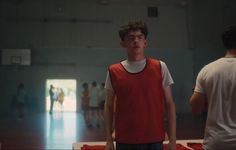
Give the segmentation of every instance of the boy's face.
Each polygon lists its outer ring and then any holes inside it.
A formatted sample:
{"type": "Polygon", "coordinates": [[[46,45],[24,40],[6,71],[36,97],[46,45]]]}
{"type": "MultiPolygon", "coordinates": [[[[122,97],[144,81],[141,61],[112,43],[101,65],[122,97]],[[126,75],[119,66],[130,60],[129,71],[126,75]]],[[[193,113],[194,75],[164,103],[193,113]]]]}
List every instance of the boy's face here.
{"type": "Polygon", "coordinates": [[[144,50],[147,45],[147,40],[144,34],[139,30],[135,31],[132,31],[128,33],[125,37],[123,41],[121,41],[121,46],[127,49],[129,54],[133,55],[138,54],[143,54],[144,52],[144,50]]]}

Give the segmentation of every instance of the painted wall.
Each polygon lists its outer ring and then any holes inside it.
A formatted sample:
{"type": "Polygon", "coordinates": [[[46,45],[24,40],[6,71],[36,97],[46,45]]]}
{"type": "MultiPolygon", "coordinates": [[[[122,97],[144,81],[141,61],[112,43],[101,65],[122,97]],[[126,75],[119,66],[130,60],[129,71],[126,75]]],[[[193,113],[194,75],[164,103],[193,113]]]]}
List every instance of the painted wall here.
{"type": "MultiPolygon", "coordinates": [[[[140,19],[145,21],[149,28],[149,46],[146,52],[148,56],[161,59],[167,64],[175,82],[173,86],[173,95],[175,100],[178,113],[184,113],[189,112],[188,100],[191,93],[191,89],[194,84],[195,77],[200,68],[214,56],[218,56],[219,52],[214,51],[214,55],[210,55],[213,48],[222,49],[218,35],[224,24],[229,23],[231,18],[236,15],[233,8],[234,15],[222,6],[221,0],[214,1],[213,5],[211,1],[198,1],[190,0],[185,3],[181,3],[177,0],[170,0],[154,2],[150,0],[145,1],[135,1],[129,0],[120,2],[112,0],[110,4],[102,5],[92,0],[75,0],[33,1],[29,0],[17,1],[9,1],[5,0],[0,2],[0,15],[1,19],[0,24],[0,48],[30,48],[32,51],[32,66],[0,66],[0,98],[1,96],[0,114],[8,114],[12,97],[16,92],[16,88],[19,82],[24,82],[32,100],[37,104],[37,109],[40,113],[44,111],[45,83],[47,79],[71,78],[76,79],[79,84],[78,93],[78,97],[80,97],[80,83],[96,81],[101,82],[105,81],[107,67],[111,64],[120,61],[126,57],[125,51],[119,45],[118,31],[120,26],[130,20],[140,19]],[[147,6],[157,6],[160,14],[157,18],[147,16],[147,6]],[[221,19],[219,20],[215,15],[217,14],[221,19]]],[[[228,8],[232,5],[225,4],[228,8]]]]}
{"type": "Polygon", "coordinates": [[[225,52],[221,39],[221,34],[225,26],[236,23],[235,16],[236,18],[236,1],[232,0],[226,0],[228,1],[220,0],[214,1],[214,3],[211,1],[199,1],[193,0],[192,3],[192,11],[193,9],[192,20],[193,35],[194,43],[193,53],[194,71],[194,78],[195,78],[197,74],[204,65],[219,58],[223,56],[225,52]]]}

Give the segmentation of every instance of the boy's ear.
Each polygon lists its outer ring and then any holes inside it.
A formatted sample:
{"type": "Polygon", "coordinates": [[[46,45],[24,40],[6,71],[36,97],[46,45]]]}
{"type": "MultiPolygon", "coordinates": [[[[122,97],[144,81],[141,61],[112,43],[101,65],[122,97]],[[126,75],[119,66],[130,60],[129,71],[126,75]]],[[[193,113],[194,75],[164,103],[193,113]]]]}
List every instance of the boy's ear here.
{"type": "Polygon", "coordinates": [[[147,38],[145,42],[145,47],[147,47],[148,43],[148,42],[147,38]]]}

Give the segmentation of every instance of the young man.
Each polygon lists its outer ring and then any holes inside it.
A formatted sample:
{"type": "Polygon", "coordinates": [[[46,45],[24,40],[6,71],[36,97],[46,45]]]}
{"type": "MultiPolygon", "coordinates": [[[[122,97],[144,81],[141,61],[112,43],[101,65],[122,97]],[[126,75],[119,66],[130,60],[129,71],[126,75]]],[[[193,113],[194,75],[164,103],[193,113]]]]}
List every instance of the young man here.
{"type": "Polygon", "coordinates": [[[208,114],[207,117],[203,147],[205,150],[209,150],[236,149],[236,25],[233,25],[226,28],[222,35],[223,44],[226,49],[226,53],[224,57],[217,60],[205,66],[199,73],[196,82],[196,84],[193,95],[192,95],[190,100],[191,108],[193,113],[199,113],[204,109],[207,101],[208,114]]]}
{"type": "Polygon", "coordinates": [[[55,87],[52,85],[50,85],[49,93],[50,97],[50,108],[49,112],[51,115],[53,111],[54,103],[57,99],[57,93],[55,87]]]}
{"type": "Polygon", "coordinates": [[[16,97],[17,106],[17,110],[19,119],[23,118],[25,114],[26,102],[26,96],[27,98],[26,93],[25,87],[23,83],[21,83],[18,85],[16,97]]]}
{"type": "Polygon", "coordinates": [[[90,119],[90,123],[95,116],[96,120],[96,125],[99,129],[100,125],[99,116],[99,87],[97,87],[97,83],[98,82],[94,81],[93,80],[91,88],[89,90],[89,110],[90,108],[89,113],[90,111],[89,115],[90,113],[89,118],[90,118],[89,121],[90,119]]]}
{"type": "Polygon", "coordinates": [[[164,120],[165,105],[166,107],[168,123],[168,130],[169,142],[166,149],[176,149],[176,126],[175,105],[171,94],[171,90],[170,86],[173,82],[172,78],[164,62],[158,60],[145,57],[144,50],[147,45],[147,37],[148,31],[145,23],[141,22],[131,22],[126,25],[121,27],[119,33],[121,40],[121,46],[127,50],[127,59],[119,63],[109,66],[105,87],[107,90],[107,96],[105,104],[105,125],[107,140],[106,149],[114,149],[112,134],[113,130],[113,120],[115,123],[115,132],[116,150],[137,149],[143,149],[147,150],[149,149],[156,150],[163,149],[163,141],[165,137],[164,120]],[[114,100],[116,97],[115,106],[116,108],[114,117],[113,119],[114,109],[114,100]]]}

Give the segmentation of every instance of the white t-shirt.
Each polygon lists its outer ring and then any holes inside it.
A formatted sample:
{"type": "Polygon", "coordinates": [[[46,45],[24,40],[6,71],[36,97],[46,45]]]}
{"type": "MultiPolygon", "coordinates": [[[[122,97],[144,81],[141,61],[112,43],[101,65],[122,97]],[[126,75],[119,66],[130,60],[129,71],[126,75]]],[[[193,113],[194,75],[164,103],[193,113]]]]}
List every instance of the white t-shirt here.
{"type": "Polygon", "coordinates": [[[89,96],[90,96],[89,105],[91,107],[98,107],[99,103],[99,89],[96,85],[96,87],[92,86],[90,89],[89,96]]]}
{"type": "MultiPolygon", "coordinates": [[[[144,59],[140,61],[131,61],[125,60],[121,62],[121,63],[128,72],[132,73],[136,73],[142,71],[146,65],[146,59],[144,59]]],[[[168,69],[165,63],[161,61],[160,60],[162,74],[163,80],[163,84],[162,82],[163,87],[169,86],[170,85],[174,83],[174,82],[168,69]]],[[[109,90],[114,91],[112,86],[110,78],[109,71],[107,73],[105,85],[105,88],[109,90]]]]}
{"type": "Polygon", "coordinates": [[[204,93],[207,95],[208,103],[208,113],[205,131],[204,141],[203,148],[208,150],[212,149],[216,150],[229,149],[236,149],[236,58],[221,58],[205,66],[199,73],[196,81],[195,92],[204,93]]]}
{"type": "Polygon", "coordinates": [[[105,88],[101,88],[99,92],[99,102],[101,102],[105,100],[106,96],[106,89],[105,88]]]}

